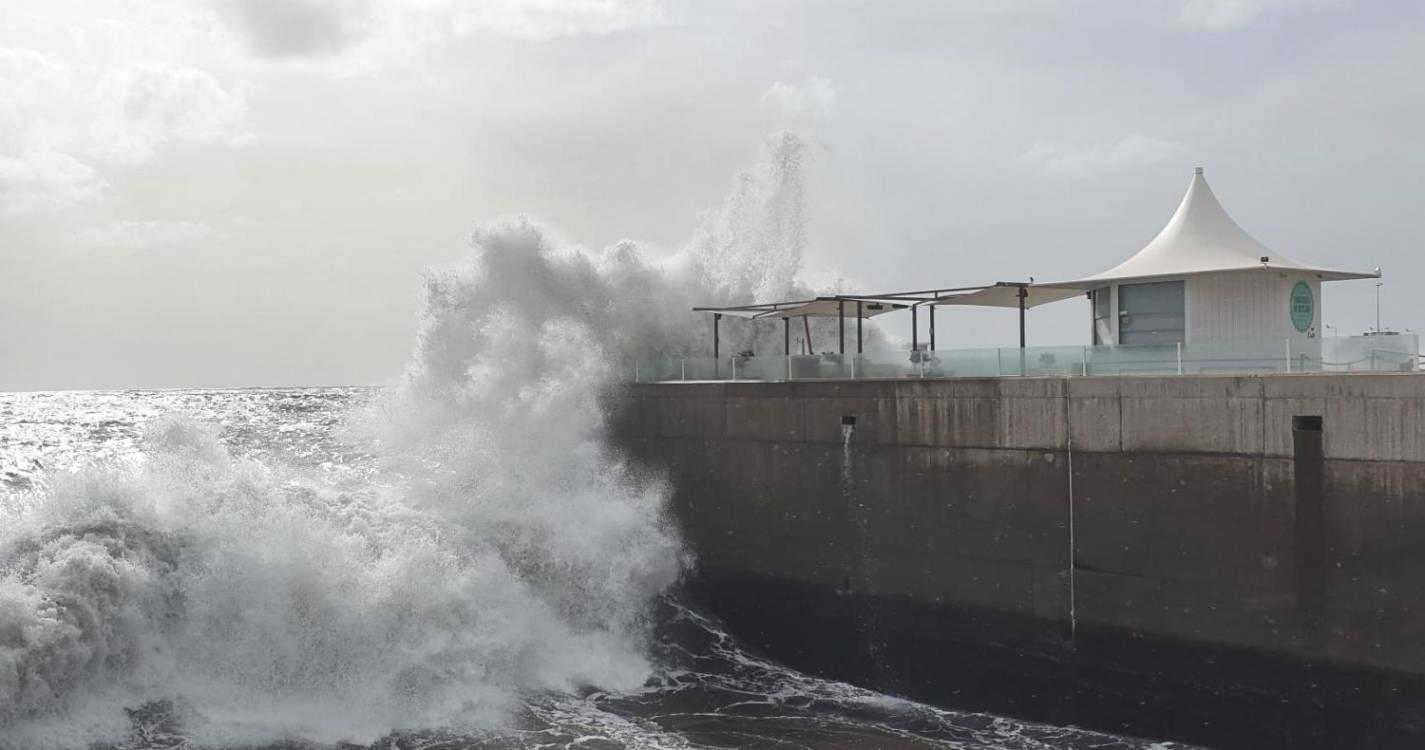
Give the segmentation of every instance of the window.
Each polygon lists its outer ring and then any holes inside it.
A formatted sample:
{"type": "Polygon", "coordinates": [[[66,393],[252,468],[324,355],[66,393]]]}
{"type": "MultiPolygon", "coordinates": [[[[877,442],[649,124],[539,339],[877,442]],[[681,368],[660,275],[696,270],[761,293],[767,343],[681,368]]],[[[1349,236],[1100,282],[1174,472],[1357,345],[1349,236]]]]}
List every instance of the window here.
{"type": "Polygon", "coordinates": [[[1112,325],[1110,318],[1111,304],[1111,288],[1104,287],[1090,291],[1093,318],[1092,327],[1092,342],[1095,346],[1109,344],[1113,342],[1112,325]]]}
{"type": "Polygon", "coordinates": [[[1185,302],[1184,283],[1180,281],[1119,285],[1119,343],[1125,345],[1172,345],[1183,341],[1185,337],[1185,302]]]}

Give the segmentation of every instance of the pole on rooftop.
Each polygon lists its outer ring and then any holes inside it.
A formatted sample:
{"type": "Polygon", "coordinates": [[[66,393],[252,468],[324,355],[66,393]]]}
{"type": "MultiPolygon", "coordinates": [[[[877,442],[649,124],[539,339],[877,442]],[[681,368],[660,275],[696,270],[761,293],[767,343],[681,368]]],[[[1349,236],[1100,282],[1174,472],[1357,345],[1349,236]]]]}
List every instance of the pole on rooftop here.
{"type": "Polygon", "coordinates": [[[929,349],[933,352],[936,348],[936,337],[935,314],[936,306],[932,303],[929,307],[929,349]]]}
{"type": "Polygon", "coordinates": [[[912,320],[912,352],[916,351],[918,348],[918,309],[916,305],[912,304],[911,306],[912,320]]]}
{"type": "Polygon", "coordinates": [[[845,351],[845,300],[838,300],[839,330],[839,353],[844,355],[845,351]]]}
{"type": "Polygon", "coordinates": [[[1025,320],[1026,300],[1028,295],[1027,286],[1021,284],[1018,288],[1019,316],[1019,338],[1020,360],[1019,375],[1023,376],[1027,375],[1026,368],[1026,351],[1025,320]]]}
{"type": "Polygon", "coordinates": [[[721,313],[714,313],[713,320],[714,358],[717,359],[720,355],[720,332],[719,328],[722,315],[721,313]]]}
{"type": "Polygon", "coordinates": [[[1028,295],[1027,286],[1021,284],[1018,289],[1019,321],[1019,346],[1022,350],[1026,345],[1025,327],[1026,301],[1028,295]]]}
{"type": "Polygon", "coordinates": [[[857,344],[857,354],[863,353],[863,337],[862,333],[863,315],[863,302],[859,299],[856,304],[856,310],[857,320],[856,324],[857,344]]]}

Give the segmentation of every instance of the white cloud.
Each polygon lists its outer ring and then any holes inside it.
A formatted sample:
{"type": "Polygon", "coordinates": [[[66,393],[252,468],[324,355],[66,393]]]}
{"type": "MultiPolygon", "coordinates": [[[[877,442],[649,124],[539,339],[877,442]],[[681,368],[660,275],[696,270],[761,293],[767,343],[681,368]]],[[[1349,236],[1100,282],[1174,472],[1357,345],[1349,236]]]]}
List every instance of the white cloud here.
{"type": "Polygon", "coordinates": [[[77,233],[76,238],[81,245],[98,249],[151,249],[181,247],[201,242],[214,236],[214,230],[207,225],[188,221],[158,220],[146,220],[140,221],[128,220],[112,222],[104,226],[88,228],[77,233]]]}
{"type": "Polygon", "coordinates": [[[107,163],[137,164],[148,161],[164,143],[233,146],[252,138],[245,128],[247,106],[242,97],[224,88],[212,74],[196,68],[148,63],[105,67],[72,63],[64,58],[32,50],[0,48],[0,192],[11,211],[51,208],[97,196],[105,182],[100,172],[107,163]]]}
{"type": "Polygon", "coordinates": [[[96,170],[66,154],[52,151],[31,151],[14,156],[0,155],[0,213],[16,214],[57,209],[97,197],[106,184],[96,170]]]}
{"type": "Polygon", "coordinates": [[[1091,144],[1071,146],[1041,142],[1035,144],[1021,156],[1023,162],[1048,174],[1059,176],[1087,176],[1119,171],[1183,158],[1190,152],[1187,146],[1177,142],[1135,133],[1110,144],[1091,144]]]}
{"type": "Polygon", "coordinates": [[[223,18],[233,23],[245,38],[252,50],[263,56],[288,57],[327,54],[340,51],[353,42],[355,37],[365,32],[371,9],[368,0],[221,0],[217,7],[223,18]]]}
{"type": "Polygon", "coordinates": [[[1244,28],[1268,15],[1280,15],[1295,12],[1320,11],[1343,5],[1345,0],[1187,0],[1180,13],[1180,18],[1185,24],[1213,31],[1230,31],[1244,28]]]}
{"type": "Polygon", "coordinates": [[[237,146],[252,138],[245,128],[246,104],[242,98],[224,89],[213,75],[201,70],[148,64],[127,66],[106,72],[99,78],[91,98],[97,115],[86,138],[85,148],[98,158],[129,163],[147,161],[162,143],[172,142],[206,145],[237,146]]]}
{"type": "Polygon", "coordinates": [[[485,0],[479,3],[453,4],[453,28],[457,36],[487,34],[536,41],[584,35],[602,35],[633,29],[663,25],[666,19],[663,0],[485,0]]]}
{"type": "Polygon", "coordinates": [[[830,117],[834,112],[839,91],[830,80],[812,75],[800,84],[776,82],[761,96],[762,104],[787,117],[796,117],[809,116],[823,118],[830,117]]]}

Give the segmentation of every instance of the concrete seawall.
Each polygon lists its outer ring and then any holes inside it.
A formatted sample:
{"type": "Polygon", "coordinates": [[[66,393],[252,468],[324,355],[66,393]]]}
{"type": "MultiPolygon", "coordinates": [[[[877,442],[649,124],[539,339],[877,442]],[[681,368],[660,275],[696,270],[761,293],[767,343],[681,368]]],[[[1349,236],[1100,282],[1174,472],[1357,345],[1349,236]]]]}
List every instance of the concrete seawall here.
{"type": "Polygon", "coordinates": [[[675,484],[675,513],[699,561],[690,588],[744,638],[798,667],[933,702],[1229,747],[1425,747],[1425,376],[1404,374],[744,383],[687,383],[635,385],[618,399],[616,436],[633,456],[668,471],[675,484]]]}

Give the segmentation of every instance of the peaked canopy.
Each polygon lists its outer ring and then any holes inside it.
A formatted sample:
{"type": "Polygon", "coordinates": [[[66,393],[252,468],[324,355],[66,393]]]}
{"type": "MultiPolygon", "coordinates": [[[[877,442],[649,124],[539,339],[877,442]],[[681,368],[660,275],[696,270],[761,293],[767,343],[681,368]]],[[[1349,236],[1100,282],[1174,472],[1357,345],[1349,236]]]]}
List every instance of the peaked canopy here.
{"type": "Polygon", "coordinates": [[[1094,288],[1106,282],[1262,268],[1313,273],[1323,280],[1339,280],[1380,277],[1380,272],[1356,272],[1327,269],[1301,263],[1271,250],[1251,236],[1228,215],[1209,187],[1199,166],[1195,171],[1185,195],[1175,213],[1158,235],[1135,255],[1108,271],[1074,281],[1047,283],[1038,286],[1080,289],[1094,288]]]}

